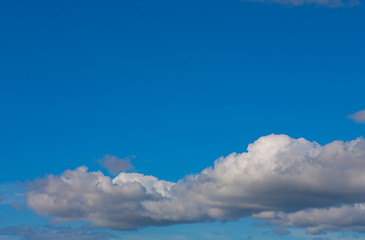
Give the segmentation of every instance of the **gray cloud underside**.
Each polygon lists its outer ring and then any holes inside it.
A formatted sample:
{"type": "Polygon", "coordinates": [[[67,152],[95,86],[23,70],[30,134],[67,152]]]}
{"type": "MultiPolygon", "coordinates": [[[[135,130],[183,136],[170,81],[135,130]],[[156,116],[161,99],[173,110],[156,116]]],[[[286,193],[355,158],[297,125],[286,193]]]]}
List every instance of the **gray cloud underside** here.
{"type": "MultiPolygon", "coordinates": [[[[365,204],[354,204],[350,205],[345,205],[337,207],[333,207],[322,209],[308,209],[292,213],[276,212],[271,212],[272,216],[267,219],[268,223],[285,227],[299,227],[306,228],[308,233],[314,234],[318,234],[327,231],[344,231],[365,232],[365,204]]],[[[262,216],[266,213],[261,213],[262,216]]],[[[259,218],[261,216],[256,216],[259,218]]]]}
{"type": "Polygon", "coordinates": [[[365,216],[362,203],[365,203],[365,141],[362,137],[349,142],[335,141],[324,146],[302,139],[294,139],[284,135],[270,135],[261,138],[248,146],[247,152],[239,154],[233,153],[226,157],[216,160],[213,167],[208,167],[198,174],[188,176],[175,183],[160,180],[155,177],[136,173],[121,172],[117,177],[111,178],[98,171],[89,173],[86,167],[65,171],[61,176],[50,175],[33,183],[27,194],[27,204],[40,215],[52,216],[55,221],[85,220],[95,225],[121,230],[134,229],[143,227],[195,222],[232,220],[251,216],[264,219],[271,224],[283,227],[304,227],[311,233],[340,230],[365,231],[365,216]]]}

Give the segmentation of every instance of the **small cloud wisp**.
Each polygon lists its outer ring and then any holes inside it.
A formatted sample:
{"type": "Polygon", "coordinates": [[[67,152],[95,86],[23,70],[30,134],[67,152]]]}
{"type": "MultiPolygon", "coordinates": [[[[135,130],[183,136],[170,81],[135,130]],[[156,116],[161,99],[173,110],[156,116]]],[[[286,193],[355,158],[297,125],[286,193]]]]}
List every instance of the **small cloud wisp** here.
{"type": "Polygon", "coordinates": [[[103,158],[98,160],[98,163],[103,167],[111,174],[115,176],[121,172],[126,171],[133,169],[134,166],[131,163],[131,159],[135,158],[134,157],[134,156],[127,157],[122,159],[115,156],[109,155],[104,155],[103,158]]]}
{"type": "Polygon", "coordinates": [[[348,116],[351,119],[358,123],[362,123],[365,124],[365,110],[360,110],[362,111],[359,111],[355,113],[348,116]]]}
{"type": "Polygon", "coordinates": [[[327,7],[333,8],[346,7],[350,7],[355,6],[360,4],[360,0],[242,0],[245,1],[261,3],[268,3],[279,4],[287,6],[296,6],[313,5],[327,7]]]}

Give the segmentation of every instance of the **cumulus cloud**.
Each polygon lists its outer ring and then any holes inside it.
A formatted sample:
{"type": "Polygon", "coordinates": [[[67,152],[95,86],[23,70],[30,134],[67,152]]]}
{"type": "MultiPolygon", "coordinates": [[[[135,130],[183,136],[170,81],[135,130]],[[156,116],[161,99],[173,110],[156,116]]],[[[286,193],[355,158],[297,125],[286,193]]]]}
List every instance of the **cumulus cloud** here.
{"type": "Polygon", "coordinates": [[[115,156],[109,155],[104,155],[103,158],[98,160],[99,164],[105,168],[106,169],[107,169],[110,174],[115,175],[119,174],[120,172],[129,170],[133,168],[133,166],[131,163],[131,159],[135,158],[134,157],[134,156],[127,157],[122,159],[115,156]]]}
{"type": "Polygon", "coordinates": [[[359,0],[243,0],[246,1],[254,2],[267,3],[273,3],[286,5],[291,6],[299,6],[312,4],[315,5],[329,7],[335,8],[340,7],[348,7],[357,5],[361,4],[359,0]]]}
{"type": "Polygon", "coordinates": [[[349,115],[349,118],[353,120],[358,123],[365,123],[365,110],[360,110],[362,111],[359,111],[353,114],[349,115]]]}
{"type": "MultiPolygon", "coordinates": [[[[27,194],[27,204],[40,215],[52,216],[57,221],[86,220],[95,225],[121,230],[181,223],[211,221],[227,221],[251,216],[263,219],[274,225],[282,227],[306,227],[311,234],[329,230],[344,230],[361,231],[365,225],[365,216],[361,214],[362,204],[365,200],[365,141],[362,137],[349,142],[335,141],[323,146],[302,138],[294,139],[284,135],[270,135],[261,138],[248,146],[247,153],[233,153],[228,156],[217,159],[212,167],[208,167],[198,174],[187,176],[177,182],[169,182],[141,174],[123,172],[114,178],[105,175],[99,171],[91,172],[85,167],[69,170],[60,175],[51,175],[33,182],[27,194]],[[344,225],[346,220],[341,224],[338,215],[331,213],[340,205],[358,213],[351,221],[356,227],[348,228],[344,225]],[[310,223],[305,221],[314,211],[329,211],[326,217],[310,223]],[[332,224],[328,227],[322,226],[325,221],[332,224]]],[[[320,214],[323,218],[326,214],[320,214]]]]}

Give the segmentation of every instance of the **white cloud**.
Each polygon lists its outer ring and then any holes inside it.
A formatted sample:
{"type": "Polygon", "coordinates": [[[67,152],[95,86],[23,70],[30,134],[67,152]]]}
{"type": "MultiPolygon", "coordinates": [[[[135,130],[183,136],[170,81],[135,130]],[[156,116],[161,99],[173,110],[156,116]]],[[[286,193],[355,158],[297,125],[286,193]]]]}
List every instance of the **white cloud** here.
{"type": "MultiPolygon", "coordinates": [[[[179,223],[237,219],[250,216],[267,219],[270,223],[281,226],[319,227],[315,225],[299,225],[300,220],[289,222],[292,213],[300,219],[298,212],[310,209],[324,209],[342,205],[350,205],[365,202],[365,141],[362,137],[349,142],[335,141],[324,146],[302,139],[294,139],[284,135],[270,135],[261,138],[248,146],[248,151],[240,154],[234,153],[226,157],[216,160],[213,167],[208,167],[198,174],[188,176],[175,183],[160,180],[154,177],[141,174],[123,172],[113,179],[99,172],[88,172],[86,167],[65,171],[61,176],[51,175],[34,182],[27,194],[27,204],[39,214],[53,217],[57,221],[82,220],[91,221],[94,225],[118,229],[133,229],[153,225],[165,225],[179,223]]],[[[361,214],[359,224],[365,228],[365,218],[361,214]]],[[[323,230],[342,230],[341,226],[333,224],[331,229],[323,230]]],[[[309,231],[315,233],[319,231],[309,231]]]]}
{"type": "Polygon", "coordinates": [[[362,111],[359,111],[353,114],[349,115],[349,118],[353,120],[358,123],[365,123],[365,110],[360,110],[362,111]]]}

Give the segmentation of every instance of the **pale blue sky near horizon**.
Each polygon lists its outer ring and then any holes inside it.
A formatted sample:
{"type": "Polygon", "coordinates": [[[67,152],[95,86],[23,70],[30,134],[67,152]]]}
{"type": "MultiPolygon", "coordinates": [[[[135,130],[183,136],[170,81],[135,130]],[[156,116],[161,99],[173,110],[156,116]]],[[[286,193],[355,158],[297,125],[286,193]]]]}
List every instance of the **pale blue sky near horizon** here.
{"type": "MultiPolygon", "coordinates": [[[[2,165],[0,173],[0,197],[13,192],[6,188],[18,182],[25,183],[49,174],[59,174],[66,170],[84,166],[107,173],[96,162],[106,154],[122,158],[133,156],[134,171],[169,181],[176,181],[212,165],[215,159],[233,152],[245,152],[248,145],[263,136],[271,134],[286,134],[294,138],[300,137],[323,144],[338,140],[349,141],[365,134],[365,125],[349,120],[348,115],[364,109],[365,75],[365,10],[362,4],[349,7],[331,7],[309,4],[298,6],[240,1],[164,1],[20,1],[0,0],[0,153],[2,165]]],[[[230,239],[312,239],[317,236],[305,235],[304,230],[291,230],[292,234],[279,237],[271,232],[272,227],[252,227],[250,218],[236,222],[180,225],[163,227],[151,227],[133,232],[121,232],[122,239],[173,239],[170,234],[186,232],[187,239],[210,239],[199,235],[197,227],[214,232],[215,227],[230,239]]],[[[12,226],[45,223],[44,218],[38,218],[29,209],[18,211],[0,202],[0,219],[8,219],[12,226]]],[[[333,239],[347,233],[330,233],[333,239]]],[[[17,196],[21,199],[24,192],[20,186],[17,196]]],[[[0,227],[10,226],[0,222],[0,227]]]]}

